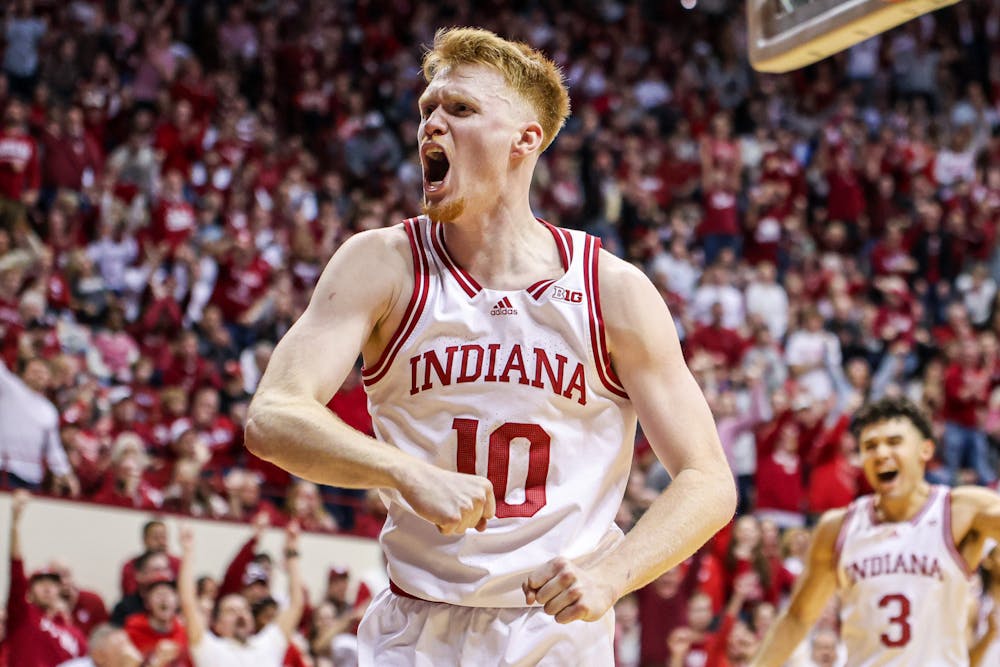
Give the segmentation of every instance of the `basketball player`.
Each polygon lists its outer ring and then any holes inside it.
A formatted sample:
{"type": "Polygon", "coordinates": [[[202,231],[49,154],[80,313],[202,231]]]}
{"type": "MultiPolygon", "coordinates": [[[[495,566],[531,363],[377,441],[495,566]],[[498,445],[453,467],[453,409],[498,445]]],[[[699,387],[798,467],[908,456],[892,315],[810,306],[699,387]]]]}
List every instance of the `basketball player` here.
{"type": "Polygon", "coordinates": [[[530,209],[529,188],[540,153],[552,142],[568,114],[568,94],[556,65],[528,47],[475,28],[440,31],[423,63],[428,85],[419,101],[425,215],[350,238],[322,274],[308,308],[275,349],[249,412],[246,443],[252,451],[303,478],[338,486],[382,489],[389,513],[381,538],[392,586],[374,599],[359,629],[360,664],[612,664],[613,602],[683,561],[732,517],[735,487],[706,403],[683,359],[672,320],[658,292],[639,270],[601,250],[598,239],[538,221],[530,209]],[[673,482],[624,539],[614,524],[632,459],[636,414],[660,460],[671,474],[673,482]],[[376,439],[368,438],[337,420],[324,406],[350,371],[360,350],[376,439]]]}
{"type": "Polygon", "coordinates": [[[875,493],[855,500],[850,506],[825,513],[816,529],[808,561],[787,609],[771,629],[754,663],[758,667],[780,667],[811,627],[836,589],[841,595],[841,630],[850,666],[899,666],[930,665],[948,667],[969,664],[966,628],[971,573],[978,567],[986,538],[1000,538],[1000,496],[985,488],[968,486],[953,488],[929,485],[924,478],[925,466],[935,449],[930,422],[913,403],[901,398],[885,398],[862,407],[853,419],[852,430],[858,442],[864,472],[875,493]]]}

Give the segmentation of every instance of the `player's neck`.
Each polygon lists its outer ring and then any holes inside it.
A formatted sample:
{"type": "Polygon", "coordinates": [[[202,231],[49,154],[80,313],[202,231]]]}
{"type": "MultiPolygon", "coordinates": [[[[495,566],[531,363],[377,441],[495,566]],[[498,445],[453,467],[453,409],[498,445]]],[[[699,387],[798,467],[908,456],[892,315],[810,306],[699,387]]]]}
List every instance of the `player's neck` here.
{"type": "Polygon", "coordinates": [[[479,215],[470,214],[459,221],[445,225],[444,232],[448,252],[455,261],[485,286],[496,289],[516,289],[525,287],[538,279],[558,277],[562,271],[555,243],[550,232],[536,220],[526,200],[515,209],[497,208],[479,215]]]}
{"type": "Polygon", "coordinates": [[[925,505],[929,497],[931,490],[930,484],[922,481],[912,492],[902,497],[889,497],[877,494],[875,498],[875,512],[881,522],[899,522],[908,521],[918,514],[925,505]]]}

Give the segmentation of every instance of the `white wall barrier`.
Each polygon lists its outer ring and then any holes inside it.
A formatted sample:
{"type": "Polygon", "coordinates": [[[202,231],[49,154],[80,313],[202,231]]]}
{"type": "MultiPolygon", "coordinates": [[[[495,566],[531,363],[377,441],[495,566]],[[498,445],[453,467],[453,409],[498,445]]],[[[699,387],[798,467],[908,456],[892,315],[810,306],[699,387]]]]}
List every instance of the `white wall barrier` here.
{"type": "MultiPolygon", "coordinates": [[[[56,557],[68,563],[79,586],[96,592],[104,598],[109,612],[120,596],[120,573],[124,561],[141,553],[141,529],[144,523],[155,516],[166,523],[170,537],[170,553],[179,556],[178,529],[181,524],[190,525],[195,534],[196,573],[210,575],[220,580],[226,568],[242,545],[253,535],[252,527],[248,524],[165,515],[60,499],[33,497],[24,511],[21,522],[21,539],[26,569],[29,573],[56,557]]],[[[321,599],[330,566],[344,566],[350,569],[350,600],[360,580],[383,568],[378,542],[369,539],[302,533],[299,542],[302,570],[313,603],[321,599]]],[[[0,604],[6,603],[9,584],[9,539],[11,498],[9,493],[0,493],[0,604]]],[[[282,529],[268,528],[257,551],[267,551],[276,562],[272,591],[278,599],[286,599],[287,587],[281,568],[284,534],[282,529]]]]}

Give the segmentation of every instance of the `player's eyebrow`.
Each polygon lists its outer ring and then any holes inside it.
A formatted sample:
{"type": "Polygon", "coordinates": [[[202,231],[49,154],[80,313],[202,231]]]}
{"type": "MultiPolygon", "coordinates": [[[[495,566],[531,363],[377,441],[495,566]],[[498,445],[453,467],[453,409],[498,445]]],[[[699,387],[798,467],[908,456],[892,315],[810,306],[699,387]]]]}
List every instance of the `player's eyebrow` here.
{"type": "Polygon", "coordinates": [[[473,104],[481,104],[480,100],[472,93],[464,90],[457,91],[453,89],[443,88],[439,88],[436,90],[429,90],[422,94],[418,101],[418,108],[423,108],[423,106],[432,100],[446,102],[454,102],[456,101],[469,102],[473,104]]]}

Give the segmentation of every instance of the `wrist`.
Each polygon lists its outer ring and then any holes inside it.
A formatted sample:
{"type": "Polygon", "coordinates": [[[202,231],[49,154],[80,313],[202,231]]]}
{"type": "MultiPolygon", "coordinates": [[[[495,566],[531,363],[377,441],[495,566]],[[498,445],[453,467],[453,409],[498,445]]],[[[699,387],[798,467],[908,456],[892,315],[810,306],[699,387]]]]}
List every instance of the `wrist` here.
{"type": "Polygon", "coordinates": [[[296,549],[292,549],[286,548],[284,551],[284,555],[286,559],[295,558],[300,557],[300,552],[296,549]]]}

